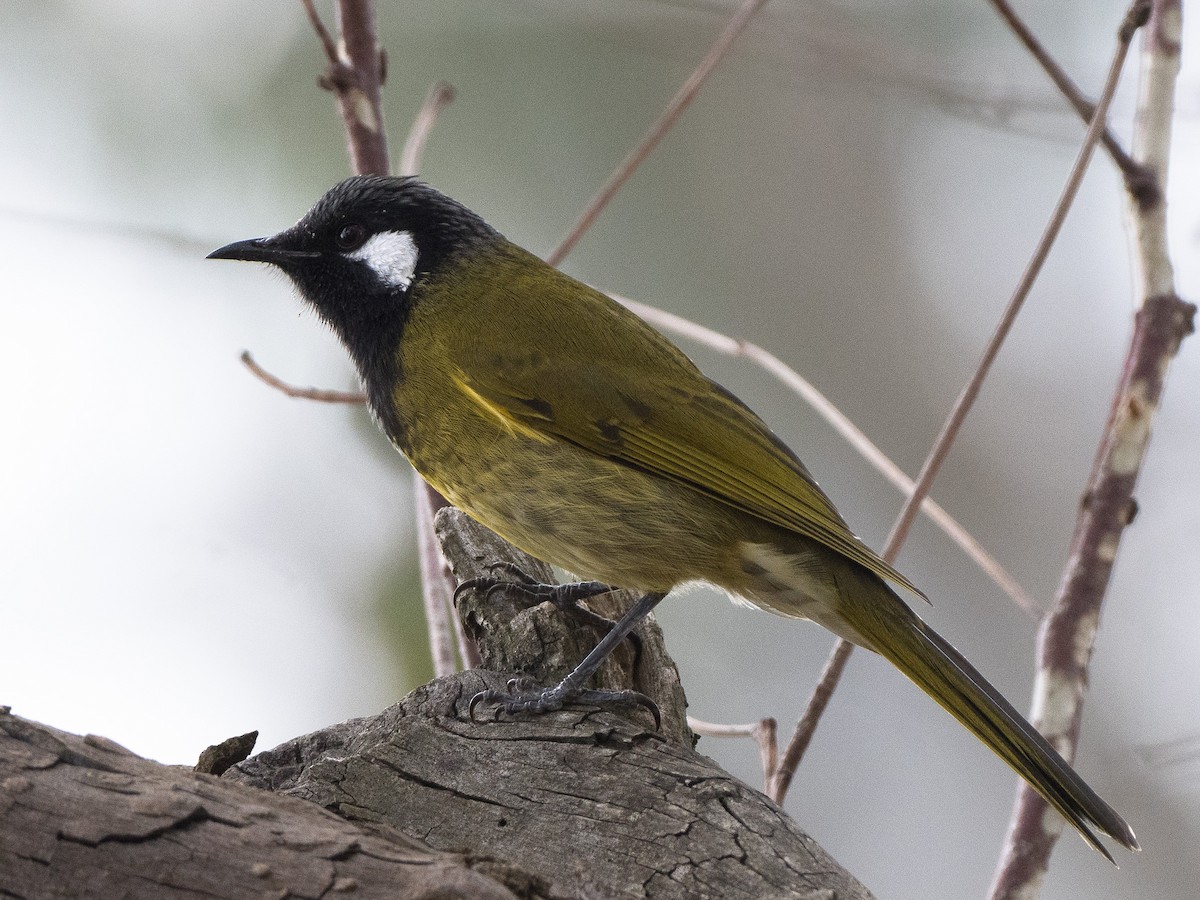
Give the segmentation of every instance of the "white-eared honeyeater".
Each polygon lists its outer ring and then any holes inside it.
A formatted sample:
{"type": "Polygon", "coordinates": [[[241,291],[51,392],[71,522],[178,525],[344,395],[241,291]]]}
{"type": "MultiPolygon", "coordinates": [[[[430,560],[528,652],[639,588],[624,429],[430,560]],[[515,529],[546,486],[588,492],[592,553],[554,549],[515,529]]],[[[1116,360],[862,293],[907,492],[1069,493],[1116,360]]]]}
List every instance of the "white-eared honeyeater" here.
{"type": "Polygon", "coordinates": [[[209,254],[214,258],[260,261],[278,266],[340,338],[354,360],[379,426],[422,476],[452,503],[528,553],[580,576],[644,593],[641,599],[571,676],[553,689],[492,699],[513,710],[545,711],[579,695],[600,659],[673,588],[685,582],[706,581],[756,606],[790,617],[811,619],[853,643],[883,655],[1003,759],[1111,861],[1092,826],[1133,850],[1138,845],[1131,829],[962,655],[924,623],[888,585],[921,592],[855,536],[798,458],[737,397],[704,376],[679,349],[625,308],[505,239],[476,214],[416,179],[362,175],[333,187],[296,225],[272,237],[236,242],[209,254]]]}

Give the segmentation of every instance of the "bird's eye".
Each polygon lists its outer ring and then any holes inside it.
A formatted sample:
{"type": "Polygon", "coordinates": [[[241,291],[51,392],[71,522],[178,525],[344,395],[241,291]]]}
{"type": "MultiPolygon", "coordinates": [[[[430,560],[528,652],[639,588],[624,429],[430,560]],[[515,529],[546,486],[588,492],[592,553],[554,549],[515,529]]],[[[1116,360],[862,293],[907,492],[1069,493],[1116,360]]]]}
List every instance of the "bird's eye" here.
{"type": "Polygon", "coordinates": [[[337,246],[343,251],[351,251],[359,248],[365,243],[367,236],[366,229],[361,225],[356,223],[352,223],[344,226],[337,235],[337,246]]]}

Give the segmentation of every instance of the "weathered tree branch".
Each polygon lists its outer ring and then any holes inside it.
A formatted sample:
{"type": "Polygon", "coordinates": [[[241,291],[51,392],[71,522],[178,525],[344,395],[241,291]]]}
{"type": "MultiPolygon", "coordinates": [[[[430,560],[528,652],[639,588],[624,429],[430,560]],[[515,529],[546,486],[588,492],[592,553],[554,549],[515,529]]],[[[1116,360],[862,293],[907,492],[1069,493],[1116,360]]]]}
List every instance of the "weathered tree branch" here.
{"type": "Polygon", "coordinates": [[[439,897],[490,900],[551,896],[543,881],[490,858],[437,851],[385,824],[349,821],[296,798],[255,790],[214,776],[144,760],[105,738],[73,735],[11,715],[7,708],[0,708],[0,894],[6,897],[116,900],[218,897],[228,900],[274,897],[312,898],[344,895],[361,898],[439,897]]]}
{"type": "MultiPolygon", "coordinates": [[[[549,603],[526,608],[519,593],[500,590],[462,593],[458,609],[468,633],[481,649],[485,670],[461,673],[427,684],[379,716],[351,721],[295,740],[237,766],[229,776],[248,784],[301,797],[352,820],[386,823],[437,848],[512,860],[558,895],[689,897],[869,897],[868,891],[841,869],[775,805],[693,750],[679,678],[653,620],[639,627],[640,647],[625,645],[599,672],[597,684],[614,689],[633,688],[655,699],[663,715],[661,732],[644,709],[576,706],[542,716],[493,719],[493,711],[481,706],[477,723],[465,718],[470,696],[519,676],[554,684],[598,638],[595,628],[567,619],[549,603]]],[[[455,509],[445,509],[436,518],[445,555],[459,581],[492,573],[497,557],[509,559],[534,578],[549,579],[550,572],[538,561],[514,552],[496,536],[455,509]]],[[[616,594],[605,611],[614,613],[633,598],[616,594]]]]}

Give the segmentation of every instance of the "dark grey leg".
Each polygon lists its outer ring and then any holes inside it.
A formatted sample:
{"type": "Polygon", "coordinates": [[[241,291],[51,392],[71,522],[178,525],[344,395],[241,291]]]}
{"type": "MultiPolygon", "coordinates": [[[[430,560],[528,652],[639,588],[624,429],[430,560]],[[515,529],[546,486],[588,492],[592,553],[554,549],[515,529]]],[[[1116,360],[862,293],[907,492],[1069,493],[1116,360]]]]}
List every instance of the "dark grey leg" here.
{"type": "Polygon", "coordinates": [[[647,707],[655,717],[656,727],[661,727],[661,719],[656,704],[643,694],[630,690],[621,691],[585,689],[584,685],[615,648],[666,595],[662,593],[649,593],[639,599],[611,629],[581,663],[556,686],[539,690],[517,690],[511,681],[509,692],[490,690],[480,692],[471,698],[468,709],[471,718],[478,703],[495,703],[507,713],[525,712],[540,714],[560,709],[569,701],[576,700],[587,703],[634,702],[647,707]]]}

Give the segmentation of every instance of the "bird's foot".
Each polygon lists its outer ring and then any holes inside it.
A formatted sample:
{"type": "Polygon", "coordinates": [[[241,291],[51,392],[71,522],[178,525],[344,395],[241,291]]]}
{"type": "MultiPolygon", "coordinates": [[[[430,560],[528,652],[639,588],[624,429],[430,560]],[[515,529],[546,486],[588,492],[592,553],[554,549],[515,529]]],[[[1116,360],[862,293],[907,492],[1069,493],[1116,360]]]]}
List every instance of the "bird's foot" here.
{"type": "MultiPolygon", "coordinates": [[[[561,612],[606,633],[612,629],[616,623],[583,605],[583,601],[618,589],[598,581],[587,581],[564,584],[546,584],[536,581],[512,562],[500,562],[488,567],[494,573],[506,573],[512,580],[505,580],[495,574],[473,578],[463,582],[456,587],[453,598],[456,603],[462,591],[475,590],[483,591],[486,598],[490,598],[494,592],[509,591],[527,598],[532,603],[550,602],[561,612]]],[[[634,667],[640,662],[642,646],[640,636],[632,632],[628,637],[634,647],[635,654],[634,667]]]]}
{"type": "Polygon", "coordinates": [[[576,703],[601,706],[614,703],[633,703],[644,707],[653,715],[656,731],[661,729],[661,715],[656,703],[644,694],[631,690],[607,690],[578,688],[569,677],[552,688],[538,688],[529,678],[516,678],[508,680],[506,691],[490,689],[475,694],[468,703],[468,717],[474,722],[476,706],[482,703],[496,703],[496,711],[492,720],[498,719],[500,712],[512,714],[525,712],[538,715],[562,709],[568,703],[576,703]]]}

